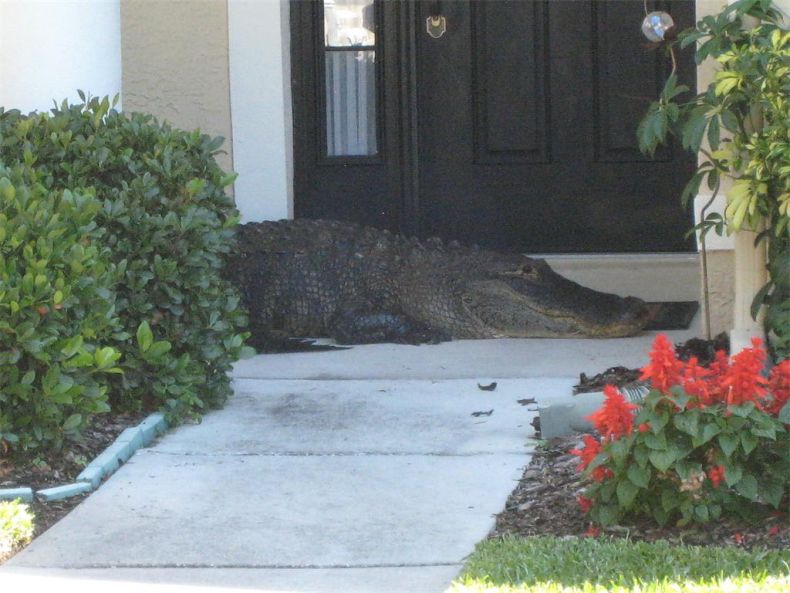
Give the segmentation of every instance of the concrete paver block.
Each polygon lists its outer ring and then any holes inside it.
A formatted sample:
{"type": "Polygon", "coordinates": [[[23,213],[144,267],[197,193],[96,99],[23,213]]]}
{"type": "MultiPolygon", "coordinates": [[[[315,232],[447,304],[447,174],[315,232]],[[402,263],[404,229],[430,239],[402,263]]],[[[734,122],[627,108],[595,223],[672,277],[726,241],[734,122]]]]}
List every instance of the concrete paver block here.
{"type": "Polygon", "coordinates": [[[167,429],[167,424],[164,417],[164,414],[156,412],[151,414],[142,421],[138,426],[138,428],[141,432],[143,443],[145,445],[149,444],[155,437],[164,433],[167,429]]]}
{"type": "Polygon", "coordinates": [[[108,453],[106,450],[98,456],[90,463],[88,467],[98,467],[104,476],[108,476],[115,472],[120,466],[120,462],[117,456],[111,453],[108,453]]]}
{"type": "Polygon", "coordinates": [[[139,425],[132,427],[126,428],[115,440],[116,443],[129,443],[135,450],[138,449],[144,445],[143,432],[139,425]]]}
{"type": "Polygon", "coordinates": [[[93,489],[96,489],[100,484],[104,476],[103,467],[96,465],[89,465],[77,476],[76,481],[79,482],[86,482],[90,484],[93,489]]]}
{"type": "Polygon", "coordinates": [[[0,501],[11,501],[20,499],[24,502],[33,502],[33,490],[28,487],[16,487],[14,488],[8,488],[0,489],[0,501]]]}
{"type": "Polygon", "coordinates": [[[51,502],[90,492],[92,488],[91,484],[87,482],[78,482],[41,490],[36,492],[36,496],[41,500],[45,502],[51,502]]]}

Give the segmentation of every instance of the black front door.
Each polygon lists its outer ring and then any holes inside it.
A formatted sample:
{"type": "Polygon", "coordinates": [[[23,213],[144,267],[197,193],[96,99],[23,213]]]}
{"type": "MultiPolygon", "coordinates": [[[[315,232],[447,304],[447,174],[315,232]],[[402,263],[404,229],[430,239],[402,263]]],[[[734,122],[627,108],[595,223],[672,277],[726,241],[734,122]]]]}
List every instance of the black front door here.
{"type": "MultiPolygon", "coordinates": [[[[695,161],[676,146],[664,150],[651,160],[638,153],[635,127],[650,101],[657,96],[670,65],[663,53],[646,49],[639,27],[644,14],[643,0],[526,0],[414,2],[399,1],[328,0],[293,3],[295,163],[295,203],[297,216],[340,218],[411,233],[477,243],[492,248],[546,253],[685,251],[693,246],[683,238],[692,221],[679,205],[679,195],[695,161]]],[[[670,11],[682,27],[693,23],[694,1],[663,2],[670,11]]],[[[694,62],[686,55],[680,61],[680,76],[687,81],[694,79],[694,62]]]]}

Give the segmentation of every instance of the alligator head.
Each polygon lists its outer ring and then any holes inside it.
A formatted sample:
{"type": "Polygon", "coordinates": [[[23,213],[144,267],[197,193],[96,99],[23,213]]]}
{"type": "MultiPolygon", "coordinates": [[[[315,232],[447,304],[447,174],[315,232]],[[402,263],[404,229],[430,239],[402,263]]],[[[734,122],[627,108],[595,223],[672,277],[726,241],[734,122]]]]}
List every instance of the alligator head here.
{"type": "Polygon", "coordinates": [[[489,260],[487,276],[466,282],[460,290],[461,308],[474,319],[481,335],[486,334],[492,337],[587,337],[606,338],[630,336],[643,329],[650,319],[650,314],[644,302],[640,299],[599,292],[582,286],[554,272],[545,261],[516,255],[509,257],[498,254],[498,260],[489,260]]]}

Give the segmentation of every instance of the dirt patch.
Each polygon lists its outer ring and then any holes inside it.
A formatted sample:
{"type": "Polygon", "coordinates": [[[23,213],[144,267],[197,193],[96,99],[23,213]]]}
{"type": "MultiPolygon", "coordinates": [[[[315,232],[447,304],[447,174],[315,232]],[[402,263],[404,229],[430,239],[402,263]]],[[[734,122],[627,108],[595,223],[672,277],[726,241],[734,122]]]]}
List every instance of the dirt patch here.
{"type": "MultiPolygon", "coordinates": [[[[516,488],[511,494],[503,511],[496,518],[496,524],[490,538],[506,535],[524,536],[547,535],[560,536],[584,536],[590,526],[576,501],[585,490],[584,477],[577,472],[578,458],[567,452],[581,443],[579,437],[562,437],[545,442],[537,449],[516,488]]],[[[748,548],[761,547],[777,549],[790,549],[790,517],[785,513],[754,524],[729,521],[722,521],[694,528],[661,527],[649,522],[632,522],[604,530],[603,534],[645,541],[665,540],[675,544],[736,546],[748,548]]]]}
{"type": "MultiPolygon", "coordinates": [[[[80,441],[68,443],[61,451],[38,452],[33,455],[20,454],[10,458],[0,458],[0,488],[29,487],[38,490],[73,482],[86,465],[101,453],[125,428],[137,425],[146,417],[147,413],[111,416],[101,416],[95,417],[80,441]]],[[[41,534],[67,514],[85,498],[87,494],[58,501],[46,503],[36,500],[28,505],[35,516],[34,525],[35,529],[34,537],[41,534]]]]}

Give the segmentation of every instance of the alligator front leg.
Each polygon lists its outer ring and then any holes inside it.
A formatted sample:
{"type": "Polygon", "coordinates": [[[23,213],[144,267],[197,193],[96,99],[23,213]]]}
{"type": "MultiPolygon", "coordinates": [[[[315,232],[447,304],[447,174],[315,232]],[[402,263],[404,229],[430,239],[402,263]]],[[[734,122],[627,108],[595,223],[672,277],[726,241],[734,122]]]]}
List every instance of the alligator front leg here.
{"type": "Polygon", "coordinates": [[[414,344],[427,343],[435,343],[451,339],[442,333],[416,322],[404,315],[395,313],[381,312],[373,313],[351,310],[340,313],[329,327],[329,335],[341,344],[360,344],[390,342],[414,344]]]}

